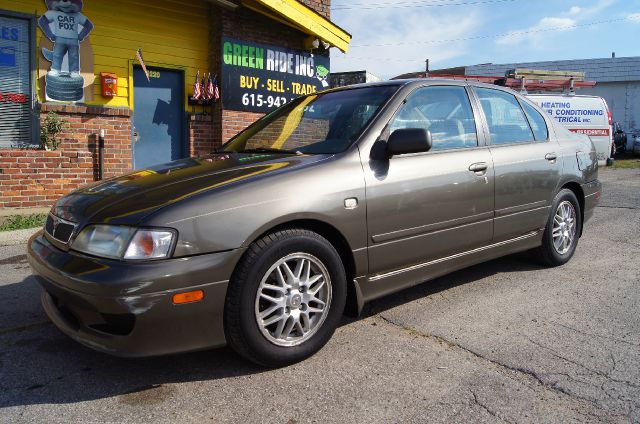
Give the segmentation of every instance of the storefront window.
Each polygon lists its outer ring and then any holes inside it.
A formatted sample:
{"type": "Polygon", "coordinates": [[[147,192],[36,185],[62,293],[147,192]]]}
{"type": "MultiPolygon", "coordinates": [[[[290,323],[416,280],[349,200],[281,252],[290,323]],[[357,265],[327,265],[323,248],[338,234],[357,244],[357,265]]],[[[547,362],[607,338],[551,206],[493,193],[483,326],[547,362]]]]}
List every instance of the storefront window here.
{"type": "Polygon", "coordinates": [[[8,12],[0,11],[0,148],[17,148],[34,146],[35,136],[33,106],[33,77],[32,49],[34,25],[31,18],[24,18],[8,12]]]}

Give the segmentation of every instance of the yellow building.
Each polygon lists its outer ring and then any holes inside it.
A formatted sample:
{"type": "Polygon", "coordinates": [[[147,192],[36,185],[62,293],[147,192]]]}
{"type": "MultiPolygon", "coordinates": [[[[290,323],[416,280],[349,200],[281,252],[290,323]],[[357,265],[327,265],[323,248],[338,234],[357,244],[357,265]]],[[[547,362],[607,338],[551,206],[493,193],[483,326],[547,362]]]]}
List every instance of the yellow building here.
{"type": "Polygon", "coordinates": [[[64,192],[102,176],[114,175],[191,155],[205,154],[266,112],[304,92],[324,88],[329,67],[327,46],[347,51],[350,35],[329,21],[330,0],[153,0],[85,0],[0,0],[0,203],[0,207],[26,207],[48,205],[64,192]],[[40,136],[61,121],[64,129],[57,137],[40,136]],[[104,134],[104,150],[100,141],[101,129],[104,134]]]}

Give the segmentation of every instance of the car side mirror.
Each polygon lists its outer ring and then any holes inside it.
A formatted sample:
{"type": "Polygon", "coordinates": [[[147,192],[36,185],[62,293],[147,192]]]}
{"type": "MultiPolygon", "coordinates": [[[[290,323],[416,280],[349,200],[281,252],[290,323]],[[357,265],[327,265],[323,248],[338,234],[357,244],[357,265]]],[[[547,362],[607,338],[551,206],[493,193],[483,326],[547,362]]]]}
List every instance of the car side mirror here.
{"type": "Polygon", "coordinates": [[[387,142],[387,153],[389,157],[397,155],[414,153],[427,152],[432,148],[432,137],[430,131],[419,128],[396,129],[390,136],[387,142]]]}

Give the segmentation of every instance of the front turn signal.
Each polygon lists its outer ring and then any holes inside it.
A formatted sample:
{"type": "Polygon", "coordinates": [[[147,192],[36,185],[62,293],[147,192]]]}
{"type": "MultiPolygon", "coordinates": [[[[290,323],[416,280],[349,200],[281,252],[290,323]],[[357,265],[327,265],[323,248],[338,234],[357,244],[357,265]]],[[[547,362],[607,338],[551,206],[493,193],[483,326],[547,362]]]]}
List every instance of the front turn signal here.
{"type": "Polygon", "coordinates": [[[173,303],[176,305],[181,304],[192,303],[200,301],[204,299],[204,291],[200,290],[195,290],[197,291],[193,291],[175,294],[173,296],[173,303]]]}

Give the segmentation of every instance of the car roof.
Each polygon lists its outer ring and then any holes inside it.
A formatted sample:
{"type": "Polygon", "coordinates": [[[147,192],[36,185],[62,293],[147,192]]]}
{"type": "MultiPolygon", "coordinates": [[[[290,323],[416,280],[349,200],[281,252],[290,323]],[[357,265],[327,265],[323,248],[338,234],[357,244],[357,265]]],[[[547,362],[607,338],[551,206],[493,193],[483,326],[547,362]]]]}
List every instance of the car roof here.
{"type": "Polygon", "coordinates": [[[443,84],[460,85],[467,85],[501,90],[513,93],[518,93],[509,88],[490,84],[472,81],[440,78],[415,78],[413,79],[404,79],[364,83],[350,85],[327,90],[328,91],[348,90],[368,87],[387,86],[397,86],[401,87],[412,86],[422,86],[426,84],[431,85],[443,84]]]}

